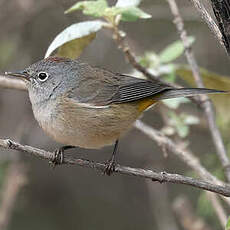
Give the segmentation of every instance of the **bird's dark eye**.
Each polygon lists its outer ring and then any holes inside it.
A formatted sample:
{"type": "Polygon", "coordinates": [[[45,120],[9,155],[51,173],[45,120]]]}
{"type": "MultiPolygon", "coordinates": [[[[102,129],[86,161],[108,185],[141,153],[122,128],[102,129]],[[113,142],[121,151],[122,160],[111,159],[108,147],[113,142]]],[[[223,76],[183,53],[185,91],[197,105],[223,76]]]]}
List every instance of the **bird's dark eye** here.
{"type": "Polygon", "coordinates": [[[45,72],[39,72],[38,75],[38,79],[42,82],[46,81],[48,77],[48,74],[45,72]]]}

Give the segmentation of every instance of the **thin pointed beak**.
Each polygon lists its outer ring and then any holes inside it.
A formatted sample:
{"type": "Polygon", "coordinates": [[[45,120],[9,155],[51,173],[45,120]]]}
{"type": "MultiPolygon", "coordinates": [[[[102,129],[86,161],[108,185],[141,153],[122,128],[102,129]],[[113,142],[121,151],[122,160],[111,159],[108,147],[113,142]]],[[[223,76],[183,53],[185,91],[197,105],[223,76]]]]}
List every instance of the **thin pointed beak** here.
{"type": "Polygon", "coordinates": [[[29,76],[28,73],[27,73],[23,70],[24,71],[12,72],[5,72],[5,75],[16,77],[18,77],[24,79],[28,81],[29,80],[29,76]]]}

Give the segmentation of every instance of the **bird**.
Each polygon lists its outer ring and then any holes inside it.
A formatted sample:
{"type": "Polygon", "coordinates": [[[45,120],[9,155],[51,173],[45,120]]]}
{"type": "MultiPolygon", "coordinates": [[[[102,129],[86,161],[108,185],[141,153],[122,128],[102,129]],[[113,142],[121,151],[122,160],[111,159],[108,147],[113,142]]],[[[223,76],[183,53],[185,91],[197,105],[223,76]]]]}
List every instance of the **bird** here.
{"type": "Polygon", "coordinates": [[[138,78],[124,74],[117,73],[98,67],[94,67],[86,63],[76,60],[60,57],[52,56],[41,60],[29,66],[21,71],[4,73],[9,76],[18,77],[24,80],[27,86],[34,116],[43,130],[56,141],[65,145],[55,151],[55,158],[54,163],[58,164],[62,163],[64,156],[64,151],[68,149],[78,147],[90,149],[97,149],[109,145],[114,145],[112,156],[106,163],[105,172],[108,176],[115,170],[116,162],[116,156],[119,139],[127,133],[131,128],[134,122],[142,115],[144,111],[158,102],[165,99],[181,97],[188,97],[202,94],[219,93],[225,92],[220,90],[201,88],[176,88],[157,79],[150,80],[138,78]]]}

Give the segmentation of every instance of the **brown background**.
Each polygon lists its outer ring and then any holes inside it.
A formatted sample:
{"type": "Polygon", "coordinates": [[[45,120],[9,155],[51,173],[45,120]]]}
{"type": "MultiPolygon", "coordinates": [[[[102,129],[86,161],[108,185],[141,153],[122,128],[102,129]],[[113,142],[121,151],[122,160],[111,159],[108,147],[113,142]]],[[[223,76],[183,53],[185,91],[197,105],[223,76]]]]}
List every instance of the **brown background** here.
{"type": "MultiPolygon", "coordinates": [[[[173,200],[179,195],[183,193],[187,194],[193,202],[195,210],[197,210],[197,199],[200,194],[199,190],[181,185],[160,185],[156,183],[147,183],[142,179],[115,175],[110,177],[104,176],[95,171],[74,166],[62,166],[52,170],[46,162],[27,155],[11,151],[0,150],[0,155],[20,154],[21,160],[27,165],[28,182],[19,195],[13,213],[12,219],[9,226],[9,230],[42,229],[101,229],[133,229],[162,229],[178,229],[177,222],[170,208],[173,200]]],[[[0,71],[21,69],[43,57],[47,48],[54,37],[67,26],[74,22],[82,21],[88,18],[79,13],[64,16],[63,11],[76,2],[72,0],[41,1],[29,0],[0,0],[0,71]]],[[[45,135],[34,119],[27,93],[14,90],[0,89],[0,137],[5,138],[9,137],[23,143],[52,151],[60,146],[45,135]]],[[[146,51],[153,50],[157,52],[178,38],[169,9],[165,1],[159,0],[143,0],[142,9],[153,15],[152,19],[128,23],[122,23],[121,28],[127,32],[129,45],[140,56],[146,51]]],[[[158,170],[184,174],[189,172],[176,157],[170,155],[165,159],[156,144],[134,128],[126,137],[121,140],[119,148],[119,162],[124,165],[139,167],[150,167],[158,170]]],[[[210,70],[223,74],[229,74],[229,60],[205,24],[201,22],[195,10],[187,1],[181,0],[179,6],[184,17],[189,34],[196,37],[194,51],[200,65],[210,70]]],[[[114,71],[128,73],[132,67],[126,62],[123,55],[117,48],[112,39],[109,31],[103,30],[83,54],[82,59],[92,64],[104,67],[114,71]]],[[[194,125],[190,136],[191,148],[203,157],[213,153],[214,149],[208,130],[194,125]]],[[[77,150],[79,156],[104,162],[111,155],[112,147],[107,147],[100,150],[77,150]]],[[[157,112],[153,110],[146,112],[143,119],[156,127],[161,127],[161,121],[157,112]]],[[[213,221],[216,230],[220,228],[214,219],[208,218],[209,223],[213,221]]],[[[184,56],[177,62],[186,62],[184,56]]],[[[194,111],[198,109],[194,106],[194,111]]]]}

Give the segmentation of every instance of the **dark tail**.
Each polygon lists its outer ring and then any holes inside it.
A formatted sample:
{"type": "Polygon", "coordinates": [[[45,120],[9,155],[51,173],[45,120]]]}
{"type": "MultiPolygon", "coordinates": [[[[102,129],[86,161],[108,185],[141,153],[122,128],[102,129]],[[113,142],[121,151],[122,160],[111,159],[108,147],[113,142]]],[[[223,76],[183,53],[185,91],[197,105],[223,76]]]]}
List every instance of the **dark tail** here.
{"type": "Polygon", "coordinates": [[[213,94],[226,93],[230,93],[226,91],[224,91],[211,89],[201,88],[181,88],[177,89],[167,89],[163,91],[158,94],[157,99],[161,100],[166,99],[181,97],[187,97],[199,95],[204,94],[213,94]]]}

